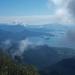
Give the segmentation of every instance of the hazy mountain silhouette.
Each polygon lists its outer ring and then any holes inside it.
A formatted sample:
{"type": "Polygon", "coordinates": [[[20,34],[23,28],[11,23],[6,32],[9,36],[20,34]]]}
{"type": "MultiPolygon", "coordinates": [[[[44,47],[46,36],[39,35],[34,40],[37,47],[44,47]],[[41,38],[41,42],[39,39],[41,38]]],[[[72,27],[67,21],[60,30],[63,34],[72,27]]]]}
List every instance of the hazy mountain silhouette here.
{"type": "Polygon", "coordinates": [[[51,66],[44,69],[40,72],[41,74],[42,75],[75,75],[75,57],[72,58],[64,59],[61,61],[51,66]]]}

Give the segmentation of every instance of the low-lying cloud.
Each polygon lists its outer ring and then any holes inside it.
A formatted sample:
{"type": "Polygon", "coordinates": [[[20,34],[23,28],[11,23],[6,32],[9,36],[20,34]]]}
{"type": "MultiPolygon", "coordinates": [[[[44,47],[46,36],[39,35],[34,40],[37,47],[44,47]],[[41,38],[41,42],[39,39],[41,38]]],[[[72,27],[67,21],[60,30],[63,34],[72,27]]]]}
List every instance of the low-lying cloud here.
{"type": "Polygon", "coordinates": [[[27,48],[31,45],[33,44],[28,40],[30,39],[24,39],[26,40],[14,41],[10,40],[6,40],[1,42],[0,46],[3,50],[7,52],[12,53],[12,55],[17,55],[15,54],[20,55],[26,50],[27,50],[27,48]]]}
{"type": "Polygon", "coordinates": [[[27,51],[27,48],[31,45],[33,44],[28,40],[30,39],[24,39],[26,40],[21,40],[19,43],[19,47],[18,45],[19,49],[20,54],[22,54],[26,49],[27,51]]]}
{"type": "MultiPolygon", "coordinates": [[[[21,56],[24,52],[30,48],[34,48],[39,45],[44,45],[45,44],[42,39],[37,41],[34,43],[33,44],[33,40],[32,42],[29,38],[27,38],[23,40],[16,41],[12,40],[14,41],[10,40],[1,41],[3,42],[0,44],[0,48],[1,48],[8,53],[9,53],[13,56],[17,55],[21,56]]],[[[38,39],[33,39],[36,40],[38,39]]]]}

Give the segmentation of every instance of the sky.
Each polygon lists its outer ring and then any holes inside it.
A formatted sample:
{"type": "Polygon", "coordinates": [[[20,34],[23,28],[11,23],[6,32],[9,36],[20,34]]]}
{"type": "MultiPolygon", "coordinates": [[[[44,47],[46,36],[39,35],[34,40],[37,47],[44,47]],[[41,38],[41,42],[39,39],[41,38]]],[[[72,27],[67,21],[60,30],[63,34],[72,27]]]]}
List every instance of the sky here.
{"type": "Polygon", "coordinates": [[[0,10],[0,16],[26,16],[39,15],[43,15],[50,14],[50,11],[47,7],[47,1],[45,0],[0,0],[0,8],[1,12],[0,10]]]}
{"type": "Polygon", "coordinates": [[[16,22],[27,24],[40,24],[55,23],[59,23],[57,22],[64,23],[74,23],[75,19],[74,21],[75,15],[75,0],[0,0],[0,23],[10,23],[15,21],[16,22]]]}

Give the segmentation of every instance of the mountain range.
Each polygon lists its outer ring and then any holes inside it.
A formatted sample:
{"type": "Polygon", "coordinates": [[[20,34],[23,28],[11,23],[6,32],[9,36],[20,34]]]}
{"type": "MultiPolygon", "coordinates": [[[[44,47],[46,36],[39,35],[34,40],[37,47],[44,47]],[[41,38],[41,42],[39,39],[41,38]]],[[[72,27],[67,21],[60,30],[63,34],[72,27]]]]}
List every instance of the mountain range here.
{"type": "MultiPolygon", "coordinates": [[[[62,44],[63,40],[67,34],[66,32],[68,31],[69,27],[64,25],[56,24],[55,25],[53,24],[39,25],[41,26],[37,25],[38,26],[30,25],[25,26],[23,25],[12,25],[4,24],[0,24],[0,48],[12,58],[16,63],[27,64],[31,64],[35,66],[39,71],[40,74],[43,75],[71,75],[71,74],[73,75],[75,67],[72,66],[74,66],[75,58],[74,60],[75,54],[75,48],[69,47],[68,43],[72,44],[72,42],[65,41],[67,40],[67,39],[63,42],[67,42],[67,46],[68,45],[67,47],[65,43],[62,47],[61,42],[62,44]],[[69,61],[69,65],[68,63],[69,61]],[[65,66],[66,64],[66,68],[65,66]],[[73,70],[73,74],[72,72],[73,70]],[[69,71],[71,72],[68,72],[69,71]]],[[[70,35],[68,33],[68,39],[70,35]]]]}

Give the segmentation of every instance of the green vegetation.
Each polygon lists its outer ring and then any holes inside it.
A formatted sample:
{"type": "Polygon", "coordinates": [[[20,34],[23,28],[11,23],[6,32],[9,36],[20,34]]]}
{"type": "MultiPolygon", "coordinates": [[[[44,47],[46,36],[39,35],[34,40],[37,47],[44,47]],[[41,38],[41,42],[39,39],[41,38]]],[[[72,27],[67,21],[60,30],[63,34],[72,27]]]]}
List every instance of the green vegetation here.
{"type": "Polygon", "coordinates": [[[7,55],[0,51],[0,75],[39,75],[36,69],[31,65],[25,65],[13,63],[15,62],[7,55]]]}

